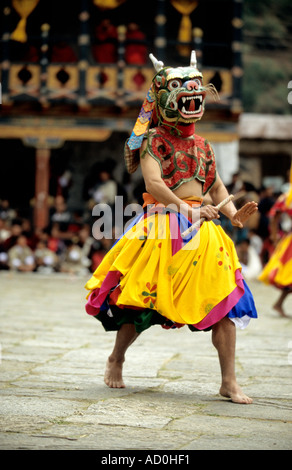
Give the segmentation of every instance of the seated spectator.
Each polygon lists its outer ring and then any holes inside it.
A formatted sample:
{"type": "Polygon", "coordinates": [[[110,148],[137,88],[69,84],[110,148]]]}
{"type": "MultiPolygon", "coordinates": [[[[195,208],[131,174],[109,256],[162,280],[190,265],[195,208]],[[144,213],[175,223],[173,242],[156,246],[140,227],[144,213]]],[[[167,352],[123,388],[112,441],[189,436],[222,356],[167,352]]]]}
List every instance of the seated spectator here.
{"type": "Polygon", "coordinates": [[[29,248],[30,247],[33,251],[35,248],[39,238],[36,232],[33,228],[31,223],[29,219],[24,218],[22,221],[21,228],[22,226],[22,234],[26,236],[29,248]]]}
{"type": "Polygon", "coordinates": [[[82,262],[84,266],[84,267],[88,268],[88,272],[91,272],[92,259],[91,259],[95,244],[95,241],[90,232],[90,226],[86,224],[80,229],[78,236],[79,240],[78,245],[80,246],[82,255],[82,262]]]}
{"type": "Polygon", "coordinates": [[[0,219],[0,270],[7,270],[9,269],[7,252],[5,248],[5,242],[10,236],[10,231],[6,223],[6,221],[1,218],[0,219]]]}
{"type": "Polygon", "coordinates": [[[46,241],[40,240],[37,244],[36,249],[34,253],[36,266],[36,269],[38,272],[49,273],[57,271],[59,263],[59,259],[55,252],[48,248],[46,241]]]}
{"type": "Polygon", "coordinates": [[[35,261],[33,252],[27,243],[27,238],[22,234],[17,238],[16,243],[13,247],[9,249],[8,254],[9,265],[10,269],[15,271],[28,272],[34,271],[35,267],[35,261]]]}
{"type": "Polygon", "coordinates": [[[78,59],[72,47],[64,41],[59,41],[59,42],[53,45],[51,58],[51,62],[54,63],[72,63],[77,62],[78,59]]]}
{"type": "Polygon", "coordinates": [[[10,229],[10,236],[3,241],[3,247],[4,251],[8,252],[9,249],[13,247],[16,243],[18,238],[22,233],[22,221],[18,219],[14,219],[12,223],[10,229]]]}
{"type": "Polygon", "coordinates": [[[54,252],[59,256],[62,256],[65,250],[65,243],[64,243],[66,239],[71,239],[71,233],[68,232],[60,228],[60,224],[54,223],[51,229],[47,244],[48,248],[54,252]]]}
{"type": "Polygon", "coordinates": [[[77,210],[72,211],[72,217],[70,222],[68,226],[68,232],[72,233],[72,237],[74,233],[75,234],[78,235],[80,230],[82,229],[83,223],[83,211],[79,210],[75,209],[77,210]]]}
{"type": "Polygon", "coordinates": [[[92,51],[93,56],[97,63],[116,63],[117,59],[117,42],[118,36],[116,27],[113,25],[109,19],[104,19],[96,28],[95,35],[97,43],[93,46],[92,51]]]}
{"type": "Polygon", "coordinates": [[[245,279],[249,280],[252,279],[256,279],[260,273],[262,269],[262,264],[260,258],[255,249],[250,243],[250,239],[244,239],[239,242],[236,246],[236,248],[239,260],[242,266],[242,273],[245,279]]]}
{"type": "Polygon", "coordinates": [[[4,241],[8,239],[10,235],[10,231],[7,225],[6,220],[0,218],[0,247],[4,241]]]}
{"type": "Polygon", "coordinates": [[[62,173],[58,178],[57,181],[58,189],[57,189],[64,198],[67,199],[69,194],[69,189],[71,188],[73,181],[72,177],[72,173],[70,169],[65,169],[62,173]]]}
{"type": "Polygon", "coordinates": [[[131,23],[128,25],[126,37],[125,60],[127,64],[143,65],[147,63],[147,47],[145,44],[146,38],[145,34],[141,31],[136,23],[131,23]]]}
{"type": "Polygon", "coordinates": [[[0,202],[0,218],[4,220],[9,223],[10,223],[15,219],[17,215],[16,211],[12,208],[11,207],[9,201],[6,199],[5,199],[0,202]]]}
{"type": "Polygon", "coordinates": [[[39,48],[29,42],[22,43],[18,41],[11,39],[9,42],[9,57],[12,62],[35,62],[33,63],[39,62],[39,48]]]}
{"type": "Polygon", "coordinates": [[[9,266],[8,254],[4,251],[1,250],[1,246],[0,249],[0,270],[8,270],[10,269],[9,266]]]}
{"type": "Polygon", "coordinates": [[[98,176],[98,180],[94,186],[90,188],[89,193],[94,203],[101,203],[108,204],[112,206],[115,202],[115,197],[118,193],[118,186],[116,182],[113,178],[108,170],[101,170],[98,176]]]}
{"type": "Polygon", "coordinates": [[[52,214],[51,217],[51,221],[54,222],[63,223],[68,225],[71,220],[71,214],[67,207],[66,201],[65,201],[64,197],[60,195],[61,196],[56,196],[52,214]]]}
{"type": "Polygon", "coordinates": [[[92,267],[91,265],[92,272],[94,272],[101,262],[106,254],[112,246],[115,240],[103,237],[98,240],[96,240],[95,245],[95,249],[92,254],[92,267]]]}
{"type": "Polygon", "coordinates": [[[78,274],[76,275],[88,274],[89,271],[85,261],[84,264],[84,258],[82,254],[82,250],[80,246],[69,239],[66,243],[66,249],[63,261],[61,263],[60,268],[60,272],[65,273],[78,274]]]}

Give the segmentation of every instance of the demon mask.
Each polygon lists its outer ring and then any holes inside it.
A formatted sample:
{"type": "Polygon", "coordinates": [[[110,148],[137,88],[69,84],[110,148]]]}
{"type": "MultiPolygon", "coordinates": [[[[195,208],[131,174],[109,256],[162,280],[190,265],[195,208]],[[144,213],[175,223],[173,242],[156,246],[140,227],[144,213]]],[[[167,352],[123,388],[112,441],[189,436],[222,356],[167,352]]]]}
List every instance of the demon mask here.
{"type": "Polygon", "coordinates": [[[206,94],[210,86],[206,87],[203,86],[203,74],[197,69],[195,52],[193,51],[191,57],[190,66],[184,67],[164,67],[162,62],[157,61],[151,53],[150,57],[157,72],[153,80],[155,96],[159,113],[164,121],[192,123],[198,121],[203,116],[206,94]]]}
{"type": "Polygon", "coordinates": [[[203,85],[203,75],[197,68],[197,64],[195,51],[192,51],[190,65],[185,67],[165,67],[163,62],[159,61],[151,54],[149,56],[156,71],[150,88],[144,101],[140,112],[131,135],[127,141],[125,147],[125,157],[127,169],[131,173],[135,171],[139,163],[139,157],[137,152],[140,148],[148,130],[152,127],[157,125],[164,124],[175,130],[179,125],[190,124],[199,120],[204,115],[206,94],[209,92],[215,97],[217,97],[217,92],[213,84],[203,85]]]}

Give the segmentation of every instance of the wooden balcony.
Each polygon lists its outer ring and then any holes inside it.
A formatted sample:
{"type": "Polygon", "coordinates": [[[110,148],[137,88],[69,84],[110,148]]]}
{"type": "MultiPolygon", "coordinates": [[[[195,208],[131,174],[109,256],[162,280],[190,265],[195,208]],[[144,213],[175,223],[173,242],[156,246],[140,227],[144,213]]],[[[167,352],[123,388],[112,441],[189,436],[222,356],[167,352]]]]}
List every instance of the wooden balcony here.
{"type": "MultiPolygon", "coordinates": [[[[28,57],[21,57],[21,44],[13,39],[12,29],[13,5],[11,1],[5,0],[6,5],[3,10],[2,38],[1,43],[2,55],[0,68],[2,89],[2,116],[15,115],[49,115],[53,116],[82,115],[86,114],[91,117],[110,117],[125,116],[130,118],[135,116],[149,88],[154,71],[147,54],[151,52],[166,64],[174,66],[185,65],[189,62],[188,51],[196,50],[200,68],[203,72],[205,83],[213,82],[219,93],[220,99],[217,103],[209,100],[207,107],[215,118],[219,111],[221,116],[227,118],[241,110],[240,82],[242,74],[241,61],[241,2],[233,0],[193,2],[199,4],[195,11],[205,8],[205,15],[214,5],[222,7],[213,13],[222,17],[216,19],[226,31],[217,39],[208,31],[215,27],[211,21],[204,22],[205,31],[200,27],[193,27],[190,42],[181,42],[175,28],[173,17],[174,12],[169,10],[171,2],[166,0],[155,1],[149,0],[145,14],[136,14],[137,21],[148,22],[140,25],[146,32],[142,39],[128,39],[125,24],[119,24],[116,28],[116,38],[109,41],[116,50],[115,60],[97,61],[94,52],[94,47],[108,47],[99,41],[93,33],[93,26],[100,19],[92,14],[92,1],[82,0],[72,3],[76,6],[65,20],[79,26],[74,34],[69,30],[63,36],[54,24],[54,17],[48,18],[43,14],[48,21],[39,25],[39,36],[36,27],[26,43],[34,52],[28,57]],[[129,63],[127,49],[135,46],[144,48],[145,58],[129,63]],[[67,60],[56,61],[52,55],[52,49],[59,46],[64,48],[58,56],[67,60]],[[151,16],[152,24],[148,23],[151,16]]],[[[39,5],[52,4],[51,9],[56,8],[56,16],[59,14],[56,0],[40,0],[39,5]]],[[[133,8],[133,1],[124,2],[122,12],[125,16],[128,8],[133,8]]],[[[182,16],[179,12],[175,12],[178,19],[182,16]]]]}

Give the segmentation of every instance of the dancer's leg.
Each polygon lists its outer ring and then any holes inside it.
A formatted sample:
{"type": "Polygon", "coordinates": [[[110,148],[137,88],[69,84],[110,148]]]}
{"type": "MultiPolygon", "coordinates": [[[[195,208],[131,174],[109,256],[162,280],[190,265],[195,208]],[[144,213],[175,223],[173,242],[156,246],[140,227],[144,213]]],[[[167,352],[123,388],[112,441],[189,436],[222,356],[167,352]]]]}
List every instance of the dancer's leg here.
{"type": "Polygon", "coordinates": [[[122,372],[123,364],[125,360],[125,354],[128,348],[136,339],[140,335],[136,332],[134,324],[123,324],[119,331],[117,333],[115,344],[112,352],[107,361],[105,373],[104,380],[107,385],[112,388],[124,388],[125,386],[122,376],[122,372]]]}
{"type": "Polygon", "coordinates": [[[220,395],[230,398],[233,402],[247,404],[252,403],[252,399],[243,393],[237,383],[235,373],[235,357],[236,335],[236,328],[233,322],[227,317],[226,317],[212,327],[212,340],[214,345],[218,352],[219,359],[222,377],[222,382],[220,390],[220,395]]]}
{"type": "Polygon", "coordinates": [[[282,291],[277,301],[273,306],[274,309],[283,317],[287,317],[283,309],[283,303],[286,298],[290,292],[292,291],[287,289],[282,291]]]}

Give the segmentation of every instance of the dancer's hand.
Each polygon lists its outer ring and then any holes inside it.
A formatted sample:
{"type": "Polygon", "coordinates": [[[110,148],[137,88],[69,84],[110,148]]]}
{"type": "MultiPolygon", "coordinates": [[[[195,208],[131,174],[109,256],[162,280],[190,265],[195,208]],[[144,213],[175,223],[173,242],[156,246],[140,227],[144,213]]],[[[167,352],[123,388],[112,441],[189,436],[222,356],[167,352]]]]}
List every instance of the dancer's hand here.
{"type": "Polygon", "coordinates": [[[244,223],[248,220],[248,218],[258,210],[258,205],[256,202],[252,201],[247,203],[235,213],[231,219],[230,219],[233,226],[238,226],[236,227],[242,228],[244,223]]]}
{"type": "Polygon", "coordinates": [[[200,218],[204,218],[205,220],[210,221],[214,219],[218,219],[220,217],[218,209],[215,206],[211,205],[205,205],[200,208],[200,218]]]}

